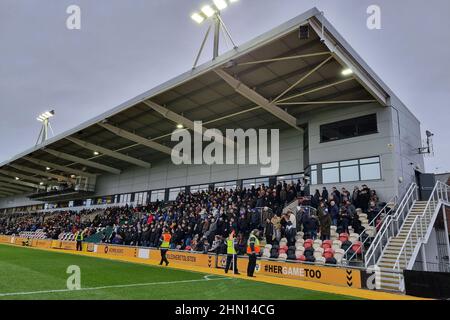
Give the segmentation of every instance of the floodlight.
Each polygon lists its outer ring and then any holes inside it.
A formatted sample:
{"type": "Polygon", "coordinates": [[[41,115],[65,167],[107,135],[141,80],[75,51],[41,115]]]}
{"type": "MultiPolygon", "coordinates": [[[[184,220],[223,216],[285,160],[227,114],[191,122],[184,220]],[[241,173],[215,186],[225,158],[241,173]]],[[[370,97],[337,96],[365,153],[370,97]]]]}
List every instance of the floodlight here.
{"type": "Polygon", "coordinates": [[[342,71],[342,75],[347,76],[353,74],[353,70],[349,68],[345,69],[342,71]]]}
{"type": "Polygon", "coordinates": [[[99,155],[99,152],[95,151],[92,153],[96,156],[99,155]]]}
{"type": "Polygon", "coordinates": [[[54,116],[55,113],[53,109],[52,111],[47,111],[38,116],[37,119],[38,121],[43,122],[48,119],[54,116]]]}
{"type": "Polygon", "coordinates": [[[19,177],[15,177],[15,180],[20,180],[20,178],[19,177]]]}
{"type": "Polygon", "coordinates": [[[50,167],[46,167],[46,170],[49,171],[52,169],[50,167]]]}
{"type": "Polygon", "coordinates": [[[43,184],[44,186],[44,182],[40,182],[41,187],[43,184]]]}
{"type": "Polygon", "coordinates": [[[210,5],[206,5],[202,7],[201,11],[209,18],[213,16],[216,12],[210,5]]]}
{"type": "Polygon", "coordinates": [[[196,22],[199,24],[200,24],[206,19],[203,16],[198,13],[195,13],[191,15],[191,18],[196,22]]]}
{"type": "Polygon", "coordinates": [[[177,129],[183,129],[184,128],[183,124],[177,124],[176,128],[177,126],[177,129]]]}
{"type": "Polygon", "coordinates": [[[226,8],[228,5],[226,1],[224,0],[215,0],[213,1],[215,5],[218,10],[222,10],[226,8]]]}

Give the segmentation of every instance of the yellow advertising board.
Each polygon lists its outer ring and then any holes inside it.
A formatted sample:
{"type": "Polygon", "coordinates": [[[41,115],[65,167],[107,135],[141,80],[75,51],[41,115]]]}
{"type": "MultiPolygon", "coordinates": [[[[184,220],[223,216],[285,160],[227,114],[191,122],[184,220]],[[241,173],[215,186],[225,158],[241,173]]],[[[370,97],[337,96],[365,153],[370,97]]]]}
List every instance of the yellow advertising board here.
{"type": "Polygon", "coordinates": [[[277,262],[261,260],[258,261],[256,270],[257,274],[293,279],[331,284],[355,288],[361,288],[361,277],[360,270],[347,268],[333,267],[297,263],[277,262]]]}
{"type": "Polygon", "coordinates": [[[50,240],[37,239],[33,239],[31,242],[31,245],[32,247],[43,248],[49,249],[52,248],[52,241],[50,240]]]}
{"type": "Polygon", "coordinates": [[[137,257],[137,254],[138,248],[134,247],[119,246],[111,245],[101,244],[97,246],[97,253],[102,254],[112,255],[115,256],[136,257],[137,257]]]}
{"type": "Polygon", "coordinates": [[[10,243],[11,239],[11,237],[9,236],[4,235],[0,235],[0,243],[10,243]]]}

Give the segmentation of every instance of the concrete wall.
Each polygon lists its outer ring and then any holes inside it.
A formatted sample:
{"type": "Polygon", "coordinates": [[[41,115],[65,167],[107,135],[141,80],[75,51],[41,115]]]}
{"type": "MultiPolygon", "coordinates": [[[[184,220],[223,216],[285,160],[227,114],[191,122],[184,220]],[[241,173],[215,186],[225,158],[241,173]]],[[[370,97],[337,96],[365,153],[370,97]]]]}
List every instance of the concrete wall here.
{"type": "Polygon", "coordinates": [[[323,184],[310,186],[312,192],[316,189],[321,190],[324,185],[330,190],[334,185],[338,188],[346,187],[351,192],[355,186],[366,184],[371,188],[375,189],[382,200],[387,201],[391,199],[397,192],[395,183],[396,175],[395,156],[390,145],[393,141],[392,130],[392,120],[391,109],[383,107],[376,103],[357,105],[344,107],[340,106],[338,107],[334,106],[325,110],[309,115],[309,155],[311,165],[340,161],[380,156],[381,168],[381,180],[369,181],[359,181],[344,183],[323,184]],[[358,117],[371,114],[377,113],[378,131],[379,133],[347,139],[328,142],[324,143],[320,143],[320,126],[329,123],[358,117]]]}

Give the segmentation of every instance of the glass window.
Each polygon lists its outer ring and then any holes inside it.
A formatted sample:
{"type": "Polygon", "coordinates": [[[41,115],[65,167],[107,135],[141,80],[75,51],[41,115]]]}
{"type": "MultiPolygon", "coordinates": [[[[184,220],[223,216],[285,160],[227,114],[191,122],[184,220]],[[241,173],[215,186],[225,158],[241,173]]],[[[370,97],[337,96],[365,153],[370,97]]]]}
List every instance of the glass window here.
{"type": "Polygon", "coordinates": [[[315,185],[316,184],[318,183],[317,176],[317,170],[312,170],[311,173],[311,184],[315,185]]]}
{"type": "Polygon", "coordinates": [[[163,201],[165,200],[165,190],[163,189],[159,190],[155,190],[151,191],[151,202],[163,201]]]}
{"type": "Polygon", "coordinates": [[[352,166],[342,167],[340,169],[341,182],[346,182],[359,181],[360,179],[359,174],[359,170],[357,164],[356,166],[352,166]]]}
{"type": "Polygon", "coordinates": [[[209,185],[207,184],[203,184],[205,185],[201,185],[191,186],[190,188],[190,192],[193,193],[197,193],[205,191],[208,191],[209,189],[209,185]]]}
{"type": "Polygon", "coordinates": [[[339,163],[337,162],[333,163],[327,163],[322,165],[323,170],[324,169],[331,168],[339,167],[339,163]]]}
{"type": "Polygon", "coordinates": [[[378,163],[379,163],[379,157],[374,157],[372,158],[361,159],[360,161],[360,164],[378,163]]]}
{"type": "Polygon", "coordinates": [[[186,189],[182,188],[173,188],[169,190],[169,199],[167,200],[171,201],[175,201],[180,193],[184,191],[186,189]]]}
{"type": "Polygon", "coordinates": [[[381,179],[381,171],[380,164],[378,163],[375,163],[371,164],[365,164],[360,166],[361,174],[361,180],[377,180],[381,179]]]}
{"type": "Polygon", "coordinates": [[[378,132],[377,125],[377,118],[376,114],[372,114],[366,116],[350,119],[323,125],[320,128],[321,143],[333,141],[355,137],[364,135],[373,134],[378,132]]]}
{"type": "Polygon", "coordinates": [[[147,203],[148,192],[140,192],[135,194],[135,200],[136,205],[146,205],[147,203]]]}
{"type": "Polygon", "coordinates": [[[352,160],[350,161],[346,161],[340,162],[340,165],[341,167],[346,166],[351,166],[358,165],[358,160],[352,160]]]}
{"type": "Polygon", "coordinates": [[[235,181],[230,181],[228,182],[216,183],[214,186],[215,189],[222,190],[235,190],[237,186],[237,182],[235,181]]]}
{"type": "Polygon", "coordinates": [[[243,188],[250,189],[254,186],[256,188],[257,188],[262,185],[268,186],[269,184],[269,178],[267,177],[268,178],[263,178],[251,179],[243,180],[243,188]]]}
{"type": "Polygon", "coordinates": [[[323,169],[322,173],[323,177],[323,182],[324,184],[331,183],[338,183],[339,181],[339,168],[334,168],[330,169],[323,169]]]}
{"type": "Polygon", "coordinates": [[[284,182],[288,184],[292,184],[290,183],[296,184],[298,180],[304,178],[304,174],[293,174],[291,175],[278,176],[277,179],[277,183],[280,182],[284,182]]]}

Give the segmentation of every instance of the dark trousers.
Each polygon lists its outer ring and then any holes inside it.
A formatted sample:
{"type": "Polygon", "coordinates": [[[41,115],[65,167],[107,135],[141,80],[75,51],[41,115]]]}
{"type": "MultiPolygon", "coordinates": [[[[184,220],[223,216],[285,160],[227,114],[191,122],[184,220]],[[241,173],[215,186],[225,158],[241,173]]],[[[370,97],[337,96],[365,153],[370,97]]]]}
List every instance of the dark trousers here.
{"type": "Polygon", "coordinates": [[[76,251],[82,251],[82,241],[76,241],[76,251]]]}
{"type": "Polygon", "coordinates": [[[160,265],[164,264],[163,263],[163,261],[166,265],[166,267],[169,263],[169,262],[166,256],[168,249],[162,249],[160,250],[161,254],[161,258],[160,265]]]}
{"type": "Polygon", "coordinates": [[[234,273],[236,274],[238,273],[237,256],[236,254],[227,254],[226,265],[225,269],[225,273],[229,273],[227,272],[231,269],[232,263],[233,265],[234,273]]]}
{"type": "Polygon", "coordinates": [[[249,255],[249,261],[247,271],[247,275],[249,276],[253,276],[255,270],[257,258],[255,253],[249,255]]]}

